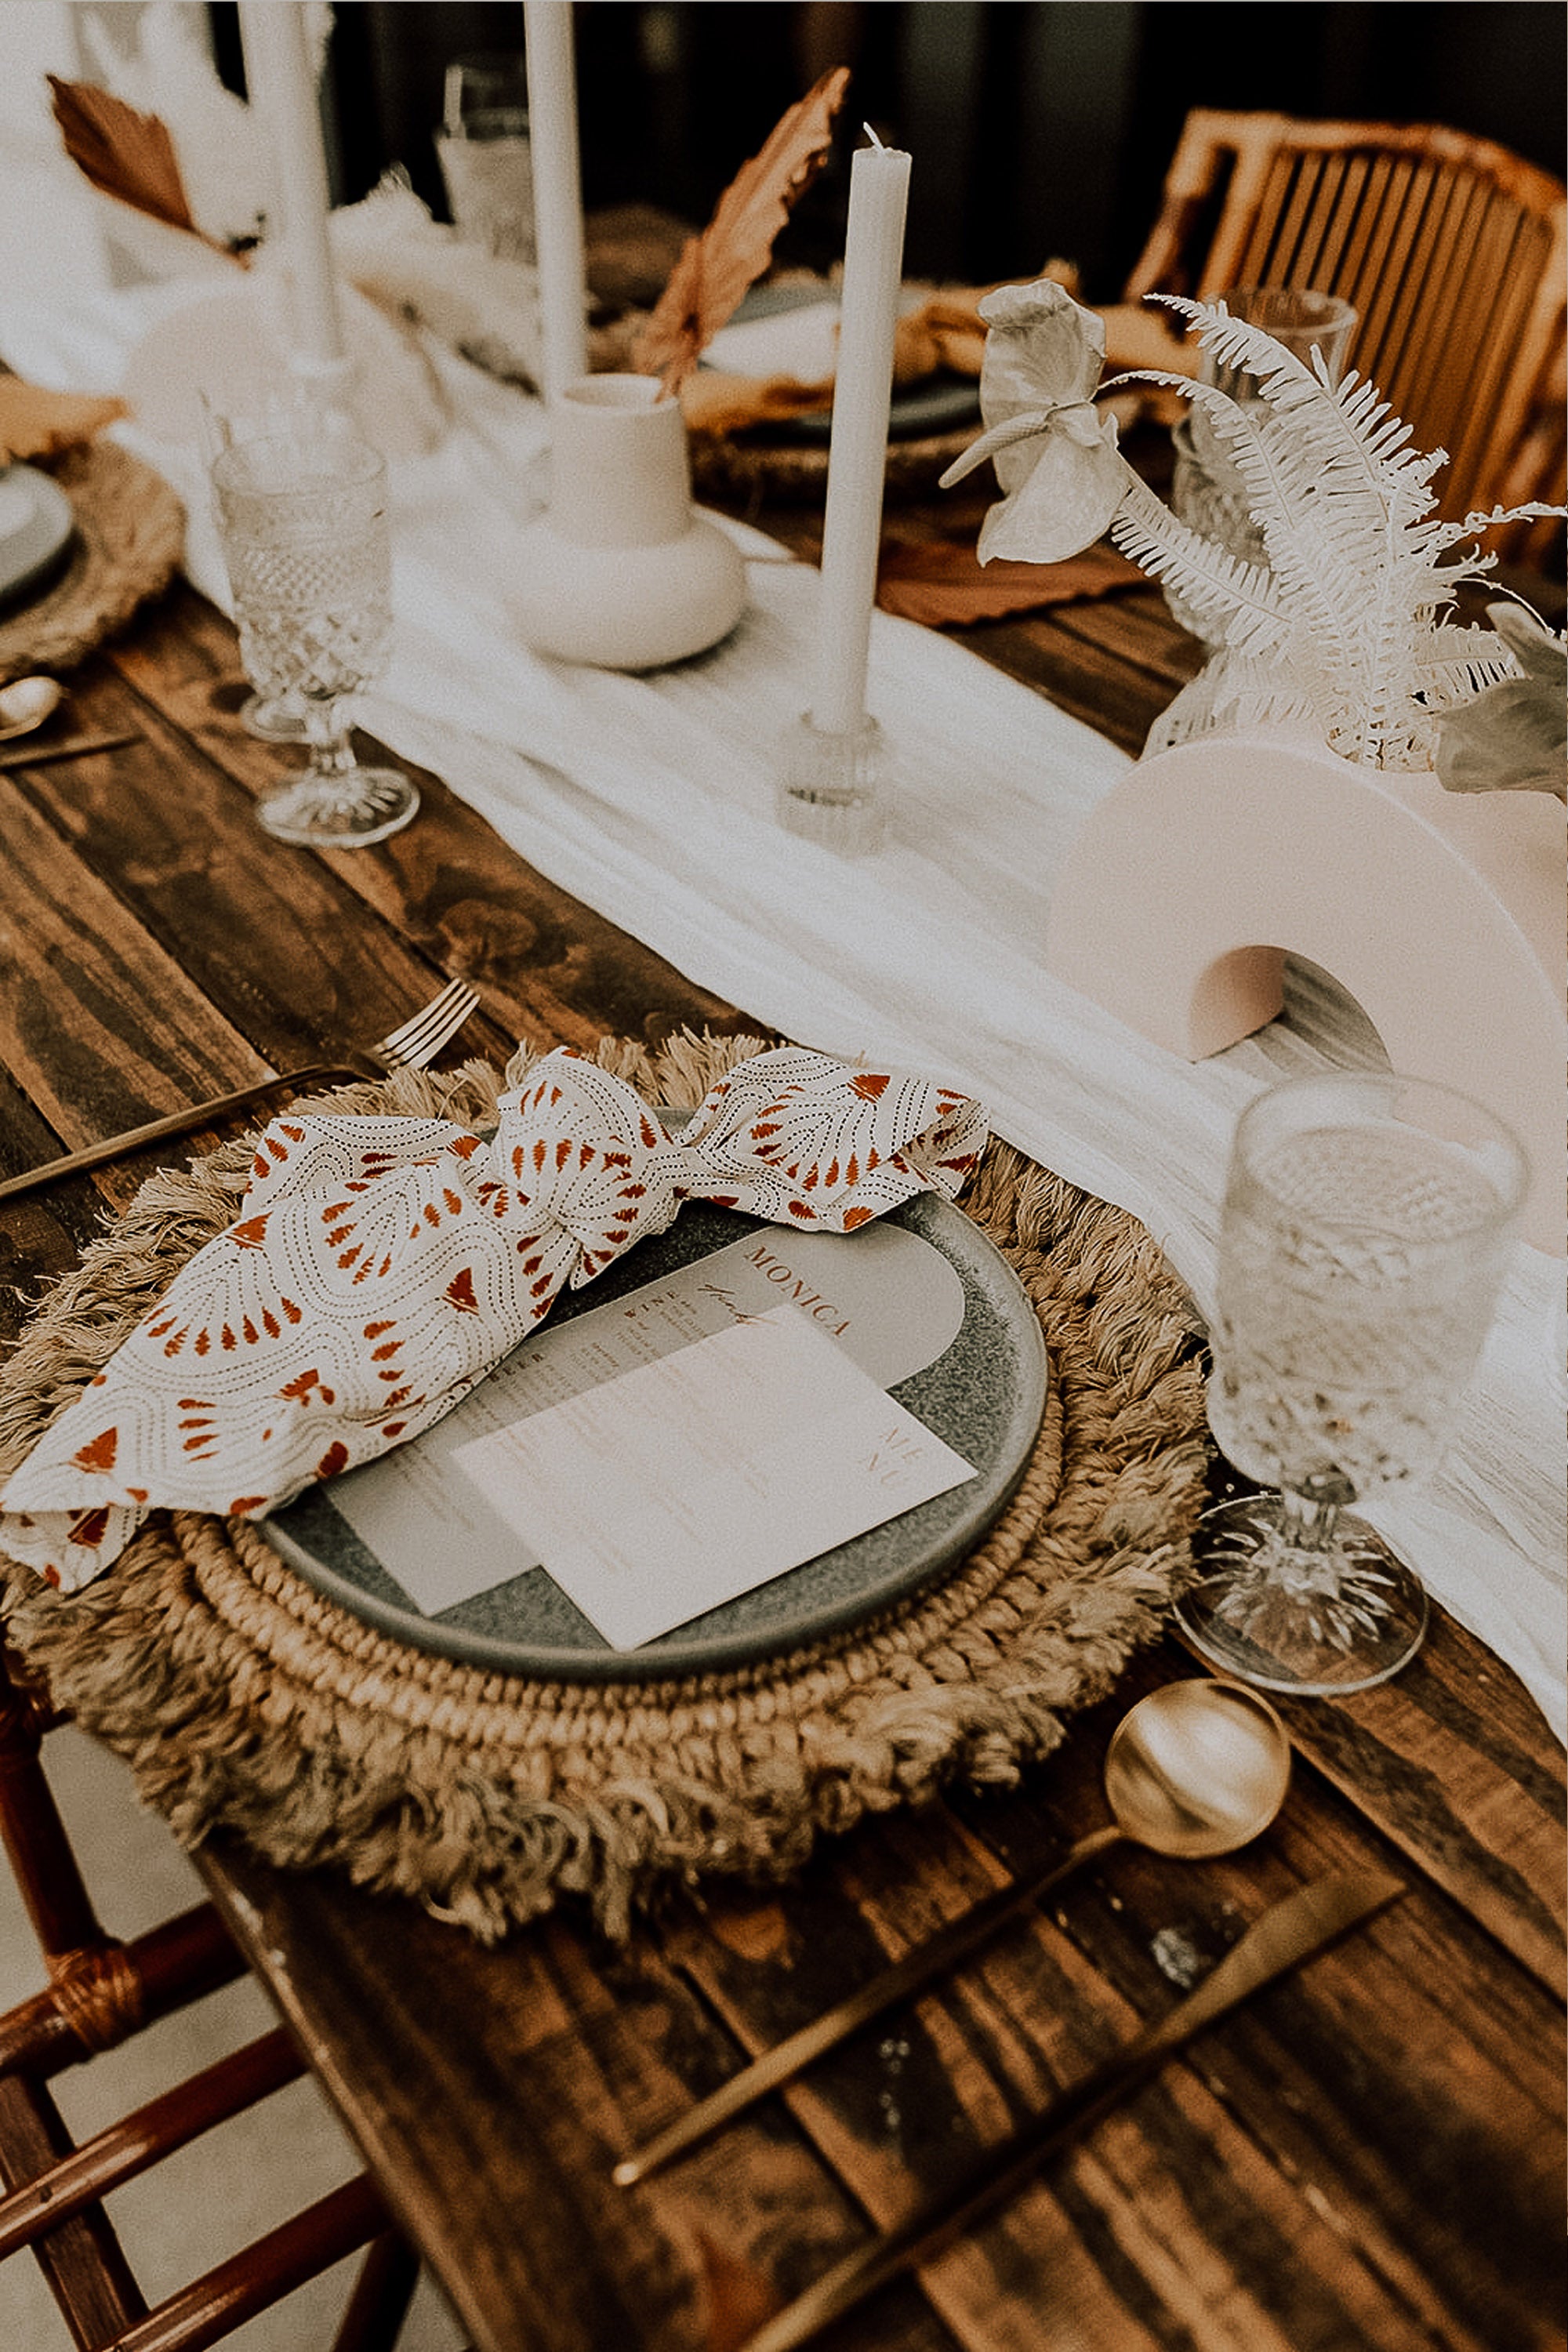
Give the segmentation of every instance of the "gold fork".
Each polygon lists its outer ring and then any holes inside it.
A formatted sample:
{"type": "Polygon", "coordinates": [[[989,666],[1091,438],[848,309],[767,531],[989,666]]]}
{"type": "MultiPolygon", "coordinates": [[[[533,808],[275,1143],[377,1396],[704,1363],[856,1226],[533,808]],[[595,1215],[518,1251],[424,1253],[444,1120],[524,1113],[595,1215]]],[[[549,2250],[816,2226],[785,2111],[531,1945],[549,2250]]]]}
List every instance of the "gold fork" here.
{"type": "Polygon", "coordinates": [[[453,980],[424,1008],[374,1045],[343,1050],[334,1061],[314,1064],[259,1080],[226,1095],[199,1103],[25,1171],[0,1183],[0,1201],[23,1194],[65,1175],[98,1166],[163,1139],[190,1131],[261,1101],[278,1090],[300,1091],[305,1086],[331,1079],[381,1078],[396,1070],[426,1068],[479,1004],[478,994],[465,981],[453,980]]]}

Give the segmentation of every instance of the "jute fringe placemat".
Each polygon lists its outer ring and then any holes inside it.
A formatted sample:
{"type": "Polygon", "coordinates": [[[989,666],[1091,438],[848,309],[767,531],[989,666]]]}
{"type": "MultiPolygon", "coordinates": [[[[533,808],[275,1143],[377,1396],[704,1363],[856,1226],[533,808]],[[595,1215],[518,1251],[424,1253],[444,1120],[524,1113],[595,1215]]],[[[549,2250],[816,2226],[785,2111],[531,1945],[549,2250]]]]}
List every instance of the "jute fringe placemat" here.
{"type": "MultiPolygon", "coordinates": [[[[762,431],[730,435],[693,432],[689,439],[694,488],[700,495],[711,498],[770,495],[778,499],[808,501],[825,497],[828,457],[827,442],[772,440],[762,431]]],[[[884,489],[889,497],[917,497],[930,491],[946,467],[971,445],[979,431],[978,419],[962,429],[889,441],[884,470],[884,489]]]]}
{"type": "MultiPolygon", "coordinates": [[[[1011,1261],[1038,1310],[1052,1362],[1048,1412],[1024,1482],[982,1547],[959,1570],[853,1633],[733,1672],[667,1683],[549,1684],[468,1668],[391,1641],[314,1593],[246,1523],[188,1514],[153,1520],[100,1581],[68,1599],[4,1562],[5,1636],[77,1721],[128,1760],[142,1796],[191,1847],[215,1829],[236,1833],[277,1866],[339,1868],[367,1887],[408,1895],[489,1941],[573,1895],[616,1937],[662,1882],[719,1873],[780,1878],[802,1863],[819,1835],[846,1832],[866,1815],[928,1799],[950,1780],[1002,1785],[1057,1747],[1071,1712],[1105,1696],[1131,1653],[1158,1633],[1200,1508],[1207,1447],[1188,1297],[1142,1226],[994,1142],[961,1203],[1011,1261]]],[[[184,1171],[160,1173],[46,1301],[0,1378],[0,1475],[17,1462],[202,1241],[231,1219],[250,1160],[243,1140],[184,1171]]],[[[608,1039],[597,1057],[658,1103],[694,1105],[719,1075],[765,1041],[686,1034],[656,1053],[608,1039]]],[[[495,1073],[473,1063],[451,1078],[406,1075],[333,1097],[346,1108],[439,1113],[484,1125],[498,1093],[495,1073]]]]}
{"type": "Polygon", "coordinates": [[[68,671],[127,623],[142,604],[167,588],[178,569],[184,544],[184,509],[176,494],[153,468],[114,443],[100,442],[69,451],[48,468],[73,506],[78,533],[61,572],[46,592],[0,618],[0,685],[32,671],[68,671]]]}

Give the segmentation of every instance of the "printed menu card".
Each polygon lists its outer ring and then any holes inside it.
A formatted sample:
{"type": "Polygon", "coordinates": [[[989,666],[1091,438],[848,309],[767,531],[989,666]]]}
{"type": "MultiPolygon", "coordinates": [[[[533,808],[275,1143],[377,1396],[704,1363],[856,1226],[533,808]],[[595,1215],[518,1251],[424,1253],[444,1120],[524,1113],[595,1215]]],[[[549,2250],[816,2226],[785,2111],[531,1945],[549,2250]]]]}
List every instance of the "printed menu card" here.
{"type": "Polygon", "coordinates": [[[332,1482],[331,1506],[422,1612],[436,1615],[541,1563],[605,1639],[619,1649],[647,1642],[975,1475],[973,1468],[885,1392],[943,1355],[964,1319],[963,1286],[947,1257],[916,1233],[883,1223],[849,1236],[756,1233],[539,1332],[420,1439],[332,1482]]]}
{"type": "Polygon", "coordinates": [[[885,1393],[797,1309],[784,1305],[459,1447],[454,1462],[528,1538],[552,1576],[613,1647],[632,1648],[973,1476],[973,1467],[885,1393]]]}

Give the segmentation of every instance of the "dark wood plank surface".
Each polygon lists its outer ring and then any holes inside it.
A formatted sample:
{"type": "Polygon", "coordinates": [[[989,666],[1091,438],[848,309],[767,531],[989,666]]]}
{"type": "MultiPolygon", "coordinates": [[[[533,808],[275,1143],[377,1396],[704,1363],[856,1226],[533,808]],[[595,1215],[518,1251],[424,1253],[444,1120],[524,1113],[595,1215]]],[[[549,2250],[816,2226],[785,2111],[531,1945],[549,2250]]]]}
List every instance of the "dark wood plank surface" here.
{"type": "MultiPolygon", "coordinates": [[[[1423,1654],[1394,1683],[1355,1698],[1289,1706],[1296,1777],[1277,1827],[1231,1860],[1182,1865],[1121,1846],[932,1994],[867,2032],[671,2170],[630,2193],[611,2187],[613,2163],[758,2051],[940,1921],[1107,1819],[1100,1770],[1111,1723],[1144,1687],[1195,1666],[1173,1641],[1148,1655],[1024,1786],[868,1822],[775,1891],[721,1886],[672,1896],[615,1949],[569,1909],[488,1952],[410,1906],[370,1898],[326,1874],[283,1875],[220,1843],[201,1863],[249,1958],[483,2352],[732,2352],[744,2325],[958,2170],[1178,1993],[1276,1894],[1335,1865],[1391,1867],[1408,1890],[1393,1910],[1202,2041],[1002,2214],[822,2339],[835,2352],[1537,2352],[1562,2347],[1563,1755],[1510,1672],[1440,1612],[1423,1654]]],[[[180,588],[75,677],[61,731],[131,735],[117,751],[0,768],[0,1163],[7,1171],[188,1099],[380,1034],[458,971],[484,1001],[448,1057],[699,1024],[755,1026],[535,873],[434,777],[416,824],[373,851],[318,857],[269,842],[251,803],[279,762],[237,723],[244,688],[228,625],[180,588]]],[[[970,628],[972,648],[1132,750],[1198,657],[1150,590],[970,628]]],[[[0,1209],[0,1328],[14,1338],[41,1282],[72,1264],[103,1211],[126,1201],[165,1148],[0,1209]]],[[[925,501],[898,524],[972,545],[980,499],[925,501]]],[[[809,550],[821,513],[763,505],[752,519],[809,550]]]]}

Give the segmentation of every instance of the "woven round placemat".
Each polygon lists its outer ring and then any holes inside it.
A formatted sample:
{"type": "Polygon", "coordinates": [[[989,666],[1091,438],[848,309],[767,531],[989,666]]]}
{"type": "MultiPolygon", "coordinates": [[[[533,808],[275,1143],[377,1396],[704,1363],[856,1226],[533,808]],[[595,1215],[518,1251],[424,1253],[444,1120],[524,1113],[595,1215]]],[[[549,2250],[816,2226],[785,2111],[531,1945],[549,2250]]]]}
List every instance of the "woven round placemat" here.
{"type": "MultiPolygon", "coordinates": [[[[689,436],[693,486],[701,496],[745,498],[765,493],[786,499],[812,499],[826,497],[829,451],[826,442],[770,441],[761,433],[718,434],[693,432],[689,436]]],[[[889,440],[883,488],[891,497],[920,495],[929,491],[947,467],[971,445],[979,428],[977,421],[946,433],[889,440]]]]}
{"type": "MultiPolygon", "coordinates": [[[[388,1639],[324,1599],[285,1566],[252,1525],[188,1513],[154,1518],[99,1581],[69,1598],[2,1562],[5,1634],[62,1707],[130,1762],[143,1797],[190,1846],[221,1828],[280,1867],[334,1866],[366,1886],[407,1895],[489,1940],[572,1895],[615,1937],[664,1882],[721,1873],[776,1879],[868,1814],[928,1799],[946,1783],[1004,1784],[1058,1746],[1071,1713],[1106,1695],[1133,1649],[1156,1636],[1187,1561],[1208,1458],[1195,1317],[1184,1287],[1138,1222],[993,1141],[961,1204],[1010,1260],[1039,1314],[1052,1366],[1046,1421],[1022,1484],[982,1545],[958,1570],[850,1633],[733,1671],[667,1682],[548,1683],[468,1667],[388,1639]]],[[[230,1220],[251,1161],[246,1141],[150,1181],[40,1307],[0,1378],[0,1476],[20,1459],[205,1238],[230,1220]]],[[[765,1041],[683,1033],[657,1052],[606,1040],[597,1057],[656,1102],[689,1108],[718,1076],[765,1041]]],[[[344,1108],[442,1113],[484,1126],[499,1088],[496,1073],[473,1063],[451,1078],[405,1075],[335,1095],[344,1108]]]]}
{"type": "Polygon", "coordinates": [[[153,469],[120,446],[104,440],[65,453],[48,470],[72,502],[77,532],[63,570],[45,593],[10,613],[0,612],[0,686],[30,672],[67,672],[126,624],[141,604],[168,587],[179,566],[184,545],[184,509],[174,491],[153,469]]]}

